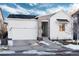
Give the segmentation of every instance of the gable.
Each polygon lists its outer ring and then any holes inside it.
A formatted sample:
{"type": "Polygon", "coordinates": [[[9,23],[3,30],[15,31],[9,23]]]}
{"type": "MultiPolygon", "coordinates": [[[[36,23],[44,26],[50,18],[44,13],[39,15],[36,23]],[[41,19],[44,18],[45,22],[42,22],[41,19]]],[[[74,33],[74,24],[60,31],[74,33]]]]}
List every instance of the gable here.
{"type": "Polygon", "coordinates": [[[56,15],[51,15],[51,18],[49,18],[54,20],[59,19],[64,19],[62,20],[67,19],[69,22],[71,17],[68,15],[68,14],[63,11],[60,11],[55,14],[56,15]]]}

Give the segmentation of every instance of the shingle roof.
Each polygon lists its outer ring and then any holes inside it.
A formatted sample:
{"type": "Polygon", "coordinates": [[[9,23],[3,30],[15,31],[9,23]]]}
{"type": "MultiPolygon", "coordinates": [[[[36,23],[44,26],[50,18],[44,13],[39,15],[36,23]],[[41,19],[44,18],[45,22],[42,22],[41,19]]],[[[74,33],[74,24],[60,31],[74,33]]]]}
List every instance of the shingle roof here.
{"type": "Polygon", "coordinates": [[[31,19],[37,17],[34,15],[28,15],[16,14],[11,14],[7,17],[10,18],[18,18],[27,19],[31,19]]]}

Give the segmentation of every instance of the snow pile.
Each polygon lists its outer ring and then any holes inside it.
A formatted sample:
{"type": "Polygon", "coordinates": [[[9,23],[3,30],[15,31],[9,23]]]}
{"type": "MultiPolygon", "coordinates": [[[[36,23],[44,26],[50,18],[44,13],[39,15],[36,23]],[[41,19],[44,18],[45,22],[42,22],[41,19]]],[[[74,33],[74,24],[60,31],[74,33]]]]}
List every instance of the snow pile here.
{"type": "Polygon", "coordinates": [[[46,45],[49,46],[50,44],[44,41],[43,41],[38,42],[46,45]]]}
{"type": "Polygon", "coordinates": [[[60,45],[61,45],[63,44],[57,41],[52,42],[60,45]]]}
{"type": "Polygon", "coordinates": [[[79,50],[79,45],[76,45],[71,44],[67,45],[65,45],[63,46],[74,50],[79,50]]]}
{"type": "Polygon", "coordinates": [[[35,46],[40,45],[38,43],[34,43],[30,46],[35,46]]]}
{"type": "Polygon", "coordinates": [[[47,54],[55,54],[57,53],[53,53],[41,51],[34,50],[30,50],[28,51],[24,51],[23,54],[36,54],[40,55],[47,54]]]}
{"type": "Polygon", "coordinates": [[[50,44],[44,41],[38,41],[40,42],[33,43],[32,46],[36,46],[40,44],[45,44],[43,45],[49,46],[50,44]]]}
{"type": "Polygon", "coordinates": [[[0,54],[14,54],[16,52],[14,51],[0,51],[0,54]]]}
{"type": "Polygon", "coordinates": [[[70,51],[66,51],[65,54],[69,54],[73,52],[70,51]]]}

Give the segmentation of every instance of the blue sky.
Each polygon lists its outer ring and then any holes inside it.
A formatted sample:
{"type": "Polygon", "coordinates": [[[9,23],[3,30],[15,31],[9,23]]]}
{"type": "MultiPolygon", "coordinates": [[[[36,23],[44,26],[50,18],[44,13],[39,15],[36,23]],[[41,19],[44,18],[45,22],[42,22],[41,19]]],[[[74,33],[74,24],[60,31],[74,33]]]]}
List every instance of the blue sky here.
{"type": "Polygon", "coordinates": [[[30,15],[28,14],[33,15],[44,15],[49,13],[53,13],[51,12],[55,11],[59,9],[62,9],[66,11],[67,11],[72,7],[75,5],[78,6],[76,4],[70,3],[0,3],[0,8],[2,8],[4,17],[6,17],[10,14],[23,14],[30,15]]]}

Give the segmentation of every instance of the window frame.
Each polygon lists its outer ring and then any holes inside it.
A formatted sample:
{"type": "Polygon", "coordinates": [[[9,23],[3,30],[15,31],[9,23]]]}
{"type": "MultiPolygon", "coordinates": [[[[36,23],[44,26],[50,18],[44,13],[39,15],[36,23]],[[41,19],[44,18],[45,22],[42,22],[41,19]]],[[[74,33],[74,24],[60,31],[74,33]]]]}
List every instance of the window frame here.
{"type": "Polygon", "coordinates": [[[61,32],[65,32],[65,23],[60,23],[59,26],[59,31],[61,32]]]}

